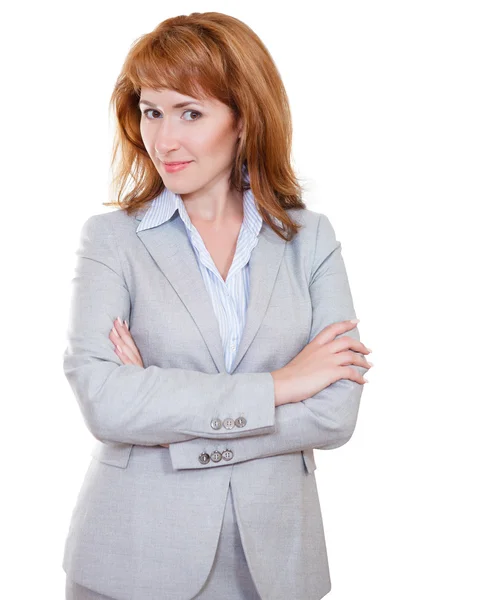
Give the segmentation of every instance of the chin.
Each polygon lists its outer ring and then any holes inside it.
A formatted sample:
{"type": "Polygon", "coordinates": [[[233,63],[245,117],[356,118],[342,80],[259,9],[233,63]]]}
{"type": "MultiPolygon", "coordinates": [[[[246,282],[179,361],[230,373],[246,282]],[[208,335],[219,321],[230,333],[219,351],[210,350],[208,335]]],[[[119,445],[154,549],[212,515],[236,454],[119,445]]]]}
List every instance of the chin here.
{"type": "Polygon", "coordinates": [[[172,192],[181,195],[187,195],[195,192],[199,189],[199,185],[191,185],[172,182],[170,182],[168,178],[164,178],[163,180],[166,187],[172,192]]]}

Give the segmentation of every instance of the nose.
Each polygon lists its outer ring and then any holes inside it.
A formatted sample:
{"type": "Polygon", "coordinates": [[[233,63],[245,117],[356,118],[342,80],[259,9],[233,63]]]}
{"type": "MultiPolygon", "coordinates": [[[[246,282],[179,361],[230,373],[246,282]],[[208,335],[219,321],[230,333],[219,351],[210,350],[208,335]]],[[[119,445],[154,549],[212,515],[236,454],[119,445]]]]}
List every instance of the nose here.
{"type": "Polygon", "coordinates": [[[179,144],[178,133],[174,124],[164,117],[161,122],[156,133],[154,147],[157,153],[162,156],[167,154],[171,151],[179,148],[179,144]]]}

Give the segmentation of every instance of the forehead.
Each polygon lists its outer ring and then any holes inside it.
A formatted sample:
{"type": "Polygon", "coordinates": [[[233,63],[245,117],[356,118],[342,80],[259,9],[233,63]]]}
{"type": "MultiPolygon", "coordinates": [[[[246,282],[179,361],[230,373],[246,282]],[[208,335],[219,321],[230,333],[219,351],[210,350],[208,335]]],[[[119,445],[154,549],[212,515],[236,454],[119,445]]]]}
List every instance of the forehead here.
{"type": "Polygon", "coordinates": [[[172,105],[177,103],[190,101],[205,104],[211,104],[213,105],[217,103],[216,99],[205,95],[201,96],[195,96],[183,94],[174,90],[163,88],[158,89],[141,87],[140,100],[148,100],[152,102],[161,103],[167,105],[172,105]]]}

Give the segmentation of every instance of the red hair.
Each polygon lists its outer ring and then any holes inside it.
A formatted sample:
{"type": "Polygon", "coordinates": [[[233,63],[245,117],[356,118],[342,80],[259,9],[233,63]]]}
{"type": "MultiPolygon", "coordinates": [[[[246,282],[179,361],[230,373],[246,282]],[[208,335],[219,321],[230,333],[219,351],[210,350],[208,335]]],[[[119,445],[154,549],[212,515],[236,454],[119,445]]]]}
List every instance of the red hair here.
{"type": "Polygon", "coordinates": [[[259,37],[243,22],[231,16],[216,12],[195,13],[165,19],[151,32],[137,39],[127,55],[111,96],[110,107],[114,111],[116,122],[115,137],[111,163],[113,171],[112,187],[117,200],[103,205],[119,207],[130,214],[143,207],[163,190],[165,186],[143,143],[140,131],[141,112],[138,106],[141,88],[168,89],[200,99],[213,97],[230,107],[237,125],[239,117],[243,118],[243,132],[238,142],[230,176],[230,185],[240,192],[250,187],[262,217],[282,239],[290,241],[301,227],[288,215],[287,208],[307,208],[301,198],[303,190],[291,166],[292,124],[288,98],[279,73],[271,56],[259,37]],[[134,186],[127,193],[126,188],[131,177],[134,186]],[[249,183],[244,178],[244,168],[248,169],[249,183]],[[272,217],[282,222],[280,228],[272,217]]]}

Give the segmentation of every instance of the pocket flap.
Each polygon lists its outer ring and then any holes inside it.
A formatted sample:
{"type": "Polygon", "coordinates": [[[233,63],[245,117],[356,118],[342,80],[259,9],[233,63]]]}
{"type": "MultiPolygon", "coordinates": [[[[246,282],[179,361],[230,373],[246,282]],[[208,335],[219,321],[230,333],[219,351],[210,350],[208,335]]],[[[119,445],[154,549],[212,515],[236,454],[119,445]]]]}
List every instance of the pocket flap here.
{"type": "Polygon", "coordinates": [[[317,468],[314,456],[314,452],[313,449],[308,449],[306,450],[302,450],[302,454],[305,466],[306,469],[308,473],[311,473],[317,468]]]}
{"type": "Polygon", "coordinates": [[[124,443],[110,442],[107,443],[97,440],[91,452],[91,456],[103,463],[123,468],[127,466],[133,445],[124,443]]]}

